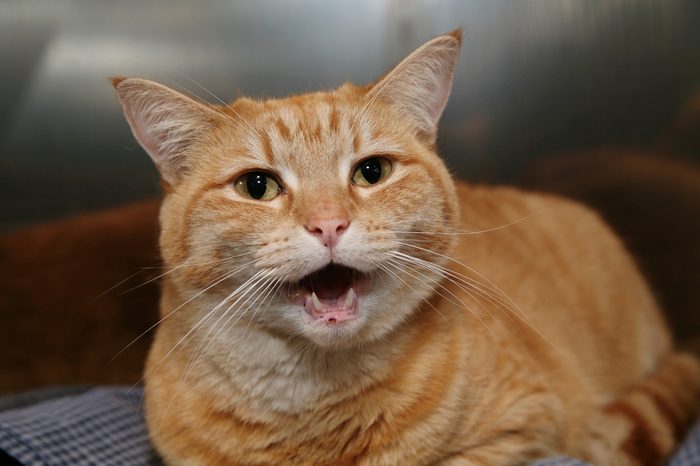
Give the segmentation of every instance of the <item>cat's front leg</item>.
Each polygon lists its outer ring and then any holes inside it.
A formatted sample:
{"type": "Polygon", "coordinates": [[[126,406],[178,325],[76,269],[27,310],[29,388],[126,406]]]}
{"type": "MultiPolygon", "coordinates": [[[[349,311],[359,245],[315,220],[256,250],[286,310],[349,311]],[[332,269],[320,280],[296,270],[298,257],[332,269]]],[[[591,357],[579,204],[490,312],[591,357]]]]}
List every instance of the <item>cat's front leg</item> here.
{"type": "Polygon", "coordinates": [[[656,371],[637,384],[629,388],[627,392],[603,408],[591,418],[588,424],[588,437],[581,455],[595,465],[634,466],[655,466],[663,464],[681,439],[685,436],[688,428],[700,409],[700,361],[693,355],[678,352],[668,355],[659,365],[656,371]]]}
{"type": "Polygon", "coordinates": [[[531,439],[529,444],[526,436],[509,442],[501,442],[494,444],[476,447],[467,451],[454,454],[436,464],[439,466],[524,466],[529,464],[538,459],[544,458],[555,454],[549,447],[542,445],[537,445],[531,439]]]}
{"type": "Polygon", "coordinates": [[[557,455],[562,453],[564,444],[562,419],[559,415],[561,410],[556,408],[559,404],[559,399],[549,394],[534,394],[523,398],[520,403],[513,406],[507,418],[510,422],[490,430],[480,439],[475,439],[467,448],[448,455],[436,464],[440,466],[525,466],[536,460],[557,455]]]}
{"type": "Polygon", "coordinates": [[[527,364],[519,364],[515,361],[509,372],[502,364],[503,371],[500,378],[493,374],[491,380],[495,385],[481,394],[484,402],[479,410],[473,411],[465,424],[462,436],[454,445],[454,451],[437,463],[441,466],[524,466],[536,460],[562,454],[565,449],[567,428],[564,404],[560,397],[551,390],[546,380],[542,379],[535,370],[528,370],[527,364]],[[500,391],[494,388],[501,387],[500,391]]]}

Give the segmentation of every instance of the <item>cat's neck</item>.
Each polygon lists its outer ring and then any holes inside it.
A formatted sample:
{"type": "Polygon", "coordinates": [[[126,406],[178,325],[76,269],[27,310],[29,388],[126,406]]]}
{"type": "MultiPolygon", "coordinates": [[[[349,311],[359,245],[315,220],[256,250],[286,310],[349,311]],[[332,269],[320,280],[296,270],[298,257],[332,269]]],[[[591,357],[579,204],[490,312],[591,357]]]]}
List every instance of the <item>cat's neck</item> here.
{"type": "MultiPolygon", "coordinates": [[[[204,347],[195,342],[185,345],[177,357],[185,364],[196,361],[188,377],[210,390],[220,390],[220,399],[229,399],[234,392],[238,401],[246,400],[252,409],[269,410],[294,414],[304,411],[321,400],[325,403],[332,403],[351,398],[371,386],[379,384],[394,372],[397,364],[409,350],[411,343],[429,322],[424,322],[430,314],[419,313],[382,339],[347,348],[321,348],[306,340],[279,335],[252,326],[238,325],[227,328],[219,337],[207,341],[204,347]],[[201,352],[206,345],[206,354],[201,352]]],[[[163,355],[182,335],[176,337],[179,330],[188,327],[176,322],[167,322],[158,330],[168,336],[159,341],[163,355]]]]}
{"type": "Polygon", "coordinates": [[[220,353],[208,359],[213,376],[220,379],[219,383],[237,391],[253,404],[283,412],[298,413],[322,399],[330,402],[353,396],[364,389],[379,382],[391,372],[392,365],[408,339],[398,331],[379,341],[367,343],[359,347],[330,349],[318,347],[307,341],[277,336],[260,329],[240,327],[231,329],[228,337],[235,348],[234,352],[220,353]]]}

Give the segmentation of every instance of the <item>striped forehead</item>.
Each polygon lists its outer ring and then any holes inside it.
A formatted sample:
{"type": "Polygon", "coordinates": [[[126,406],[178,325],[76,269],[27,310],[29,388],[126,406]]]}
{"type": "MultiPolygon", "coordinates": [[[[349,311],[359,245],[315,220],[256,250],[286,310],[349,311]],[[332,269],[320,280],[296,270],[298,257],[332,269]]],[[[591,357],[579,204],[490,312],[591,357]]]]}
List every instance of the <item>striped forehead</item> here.
{"type": "Polygon", "coordinates": [[[327,170],[336,166],[342,159],[350,156],[358,150],[363,131],[363,125],[354,120],[348,110],[326,103],[318,103],[314,105],[283,106],[268,114],[260,126],[258,150],[265,160],[272,164],[290,169],[298,173],[307,173],[316,169],[327,170]]]}
{"type": "Polygon", "coordinates": [[[237,153],[244,156],[247,165],[256,165],[261,169],[268,169],[278,173],[286,185],[293,189],[304,184],[304,180],[333,179],[339,180],[348,177],[353,164],[363,158],[376,153],[400,152],[399,148],[378,131],[378,126],[367,116],[361,115],[360,109],[347,102],[312,95],[260,103],[255,116],[250,122],[250,131],[245,131],[246,135],[237,153]]]}
{"type": "Polygon", "coordinates": [[[222,160],[225,165],[223,179],[239,172],[243,168],[247,170],[256,169],[269,170],[280,175],[283,182],[290,189],[302,188],[309,179],[316,184],[321,179],[333,184],[343,179],[349,180],[353,165],[361,159],[372,155],[405,152],[399,137],[362,111],[361,105],[325,94],[314,94],[261,102],[244,101],[238,109],[247,117],[245,125],[237,124],[239,131],[234,144],[225,153],[237,155],[232,159],[225,155],[222,160]]]}

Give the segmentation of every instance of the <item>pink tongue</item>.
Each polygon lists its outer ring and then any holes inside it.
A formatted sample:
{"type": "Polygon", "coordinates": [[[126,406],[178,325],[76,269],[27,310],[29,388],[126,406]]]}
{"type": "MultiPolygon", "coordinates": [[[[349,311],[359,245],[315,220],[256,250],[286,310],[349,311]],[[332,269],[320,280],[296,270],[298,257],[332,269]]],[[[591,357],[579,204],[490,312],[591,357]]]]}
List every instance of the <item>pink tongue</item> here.
{"type": "Polygon", "coordinates": [[[309,290],[315,292],[318,297],[325,300],[336,299],[343,295],[350,285],[351,274],[349,270],[343,267],[335,266],[328,266],[323,269],[315,273],[308,278],[306,285],[309,290]]]}

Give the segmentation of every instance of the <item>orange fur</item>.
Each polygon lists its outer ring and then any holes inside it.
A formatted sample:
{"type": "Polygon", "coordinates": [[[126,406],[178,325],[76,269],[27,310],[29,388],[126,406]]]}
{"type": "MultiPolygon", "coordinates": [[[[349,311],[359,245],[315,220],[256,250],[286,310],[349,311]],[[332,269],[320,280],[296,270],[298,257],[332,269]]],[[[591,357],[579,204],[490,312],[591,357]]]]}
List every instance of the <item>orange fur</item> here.
{"type": "Polygon", "coordinates": [[[571,201],[509,189],[472,186],[453,182],[434,150],[438,119],[447,99],[461,36],[455,33],[431,40],[373,85],[264,101],[240,99],[227,107],[206,106],[154,83],[136,79],[117,80],[114,84],[135,135],[154,159],[170,187],[161,210],[161,251],[166,265],[178,268],[164,278],[161,306],[162,318],[146,367],[146,406],[150,437],[168,464],[367,464],[519,465],[552,454],[570,454],[604,465],[660,464],[695,411],[700,385],[700,367],[694,358],[673,352],[670,336],[647,286],[620,242],[594,213],[571,201]],[[314,320],[294,298],[302,280],[332,262],[355,268],[371,278],[357,287],[358,313],[344,323],[314,320]],[[285,189],[267,202],[246,197],[234,190],[233,182],[252,170],[270,172],[285,189]],[[384,180],[365,187],[351,182],[356,164],[375,155],[390,159],[392,171],[384,180]],[[313,237],[309,222],[318,216],[348,220],[334,250],[313,237]]]}

